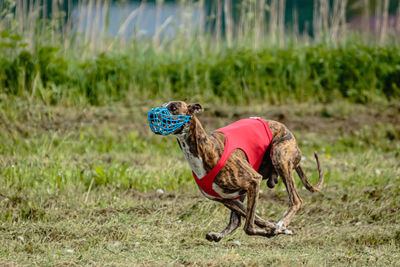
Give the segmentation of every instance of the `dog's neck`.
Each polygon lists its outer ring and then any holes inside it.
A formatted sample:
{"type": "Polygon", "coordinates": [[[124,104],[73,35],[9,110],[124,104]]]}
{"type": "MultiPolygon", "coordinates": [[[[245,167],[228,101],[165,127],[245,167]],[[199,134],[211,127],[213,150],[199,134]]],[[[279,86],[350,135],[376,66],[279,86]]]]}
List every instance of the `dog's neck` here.
{"type": "Polygon", "coordinates": [[[192,120],[188,124],[184,126],[182,133],[176,135],[179,145],[185,156],[185,157],[193,171],[198,178],[204,177],[215,165],[219,159],[219,155],[215,153],[216,141],[214,137],[207,134],[200,122],[197,118],[193,116],[192,120]]]}

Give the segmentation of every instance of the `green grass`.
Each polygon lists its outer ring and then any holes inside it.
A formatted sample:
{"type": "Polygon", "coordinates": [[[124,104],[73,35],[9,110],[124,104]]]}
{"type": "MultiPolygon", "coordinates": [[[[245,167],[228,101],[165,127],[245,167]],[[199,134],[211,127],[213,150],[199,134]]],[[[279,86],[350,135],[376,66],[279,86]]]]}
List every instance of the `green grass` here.
{"type": "MultiPolygon", "coordinates": [[[[293,236],[279,236],[271,239],[246,236],[241,228],[218,243],[209,243],[205,238],[206,232],[224,229],[230,213],[220,205],[202,197],[191,176],[189,168],[173,137],[154,136],[148,129],[145,115],[149,107],[159,103],[135,101],[126,106],[122,103],[98,107],[70,106],[48,106],[34,100],[13,100],[2,95],[0,115],[0,264],[43,265],[209,265],[213,266],[250,265],[309,265],[313,266],[352,265],[400,265],[400,163],[400,125],[398,120],[400,109],[398,102],[365,105],[338,102],[324,105],[311,103],[274,106],[262,104],[250,106],[205,105],[207,111],[199,116],[208,131],[242,117],[257,115],[282,121],[294,132],[303,153],[303,165],[313,183],[317,181],[316,165],[312,156],[314,150],[318,150],[325,177],[325,184],[321,193],[312,194],[303,189],[297,175],[295,180],[304,204],[292,223],[293,236]],[[160,195],[155,192],[161,188],[166,192],[160,195]]],[[[277,222],[287,208],[287,195],[281,182],[271,191],[264,183],[257,211],[261,217],[277,222]]]]}

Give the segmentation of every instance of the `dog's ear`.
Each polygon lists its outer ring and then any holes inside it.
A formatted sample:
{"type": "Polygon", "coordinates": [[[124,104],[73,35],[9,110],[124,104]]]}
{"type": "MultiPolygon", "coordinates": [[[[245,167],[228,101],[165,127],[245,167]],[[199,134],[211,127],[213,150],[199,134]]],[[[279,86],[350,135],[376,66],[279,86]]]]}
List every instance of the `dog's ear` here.
{"type": "Polygon", "coordinates": [[[188,110],[189,115],[193,115],[195,113],[203,112],[203,108],[200,104],[196,103],[191,103],[193,104],[188,104],[187,108],[188,110]]]}

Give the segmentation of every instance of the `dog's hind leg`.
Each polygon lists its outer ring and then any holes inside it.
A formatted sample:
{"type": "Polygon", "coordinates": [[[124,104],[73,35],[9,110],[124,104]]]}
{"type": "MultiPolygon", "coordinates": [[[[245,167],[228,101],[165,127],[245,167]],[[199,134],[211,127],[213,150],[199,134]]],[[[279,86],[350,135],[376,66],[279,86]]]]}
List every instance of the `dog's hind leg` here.
{"type": "MultiPolygon", "coordinates": [[[[224,230],[220,232],[213,232],[207,233],[206,238],[207,240],[212,241],[218,242],[225,236],[231,233],[237,229],[241,224],[241,215],[233,211],[231,211],[229,223],[228,224],[224,230]]],[[[239,201],[243,202],[246,196],[242,196],[239,201]]]]}
{"type": "Polygon", "coordinates": [[[280,176],[285,185],[289,198],[289,207],[287,211],[284,215],[279,221],[276,225],[276,230],[277,234],[280,233],[291,234],[292,232],[286,228],[289,224],[292,218],[301,207],[302,201],[298,194],[294,184],[293,171],[294,166],[296,166],[300,160],[301,155],[296,143],[293,138],[293,140],[285,140],[285,141],[273,144],[272,153],[273,153],[272,162],[276,170],[280,176]]]}

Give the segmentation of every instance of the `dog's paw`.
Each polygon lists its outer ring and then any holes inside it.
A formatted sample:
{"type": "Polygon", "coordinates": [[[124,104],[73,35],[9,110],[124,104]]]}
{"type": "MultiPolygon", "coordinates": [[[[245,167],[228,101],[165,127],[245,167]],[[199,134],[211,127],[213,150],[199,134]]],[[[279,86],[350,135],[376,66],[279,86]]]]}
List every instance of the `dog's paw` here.
{"type": "Polygon", "coordinates": [[[206,239],[211,242],[213,241],[215,242],[219,242],[222,238],[223,237],[222,234],[214,232],[211,232],[206,234],[206,239]]]}
{"type": "Polygon", "coordinates": [[[293,232],[291,230],[287,229],[283,229],[282,234],[291,235],[293,235],[293,232]]]}
{"type": "Polygon", "coordinates": [[[285,227],[277,225],[277,227],[274,232],[276,235],[283,234],[289,235],[293,235],[293,232],[285,227]]]}
{"type": "Polygon", "coordinates": [[[292,230],[286,229],[287,228],[282,228],[280,229],[276,229],[275,231],[275,235],[293,235],[293,234],[292,230]]]}

